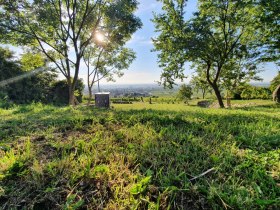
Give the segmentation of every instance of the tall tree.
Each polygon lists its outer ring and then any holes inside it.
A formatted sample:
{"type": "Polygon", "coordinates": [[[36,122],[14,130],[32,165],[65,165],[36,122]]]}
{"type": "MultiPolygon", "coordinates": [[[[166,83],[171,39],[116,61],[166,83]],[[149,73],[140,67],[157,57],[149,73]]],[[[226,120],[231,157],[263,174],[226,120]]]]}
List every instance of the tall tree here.
{"type": "Polygon", "coordinates": [[[74,94],[78,78],[82,59],[87,48],[92,42],[99,30],[104,30],[109,29],[112,31],[110,39],[115,40],[117,39],[125,43],[137,29],[141,26],[141,21],[132,14],[137,7],[137,0],[120,0],[116,1],[106,0],[86,0],[82,1],[72,0],[0,0],[0,30],[5,32],[8,41],[18,45],[27,45],[43,53],[66,78],[68,83],[69,99],[69,104],[75,105],[74,94]]]}
{"type": "MultiPolygon", "coordinates": [[[[105,29],[101,29],[90,45],[85,52],[84,61],[87,67],[87,83],[89,94],[89,98],[88,103],[90,103],[92,96],[92,89],[94,84],[98,82],[98,89],[99,87],[99,81],[105,78],[109,81],[114,81],[114,77],[115,75],[119,77],[123,76],[123,70],[127,69],[132,62],[135,58],[135,53],[130,49],[124,46],[127,39],[119,38],[120,34],[125,37],[130,37],[131,31],[129,30],[123,30],[123,28],[115,28],[115,23],[114,16],[111,15],[106,19],[107,25],[112,25],[105,29]]],[[[114,14],[113,10],[110,14],[114,14]]]]}
{"type": "Polygon", "coordinates": [[[193,19],[185,20],[186,0],[178,0],[174,1],[162,1],[164,13],[156,15],[153,20],[156,26],[156,30],[161,34],[154,40],[155,51],[160,51],[159,56],[159,62],[161,67],[163,67],[163,72],[161,78],[165,86],[172,87],[175,83],[176,79],[185,79],[184,68],[184,64],[188,61],[196,64],[205,66],[205,73],[207,81],[214,91],[220,106],[223,108],[224,106],[219,85],[220,79],[224,72],[224,67],[230,60],[241,57],[253,57],[255,52],[249,49],[255,37],[254,22],[253,16],[255,8],[250,0],[207,0],[199,1],[199,12],[195,14],[193,19]]]}

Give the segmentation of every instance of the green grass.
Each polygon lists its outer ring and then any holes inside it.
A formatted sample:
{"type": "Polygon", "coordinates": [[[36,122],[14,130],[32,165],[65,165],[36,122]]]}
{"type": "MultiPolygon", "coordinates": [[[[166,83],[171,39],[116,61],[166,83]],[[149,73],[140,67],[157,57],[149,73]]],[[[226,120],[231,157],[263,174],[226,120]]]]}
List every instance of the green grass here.
{"type": "Polygon", "coordinates": [[[232,102],[239,105],[232,109],[208,109],[196,107],[194,102],[189,106],[182,104],[157,104],[139,103],[124,105],[116,104],[112,110],[95,109],[91,107],[57,107],[39,104],[16,106],[8,110],[0,109],[0,209],[194,209],[218,209],[222,208],[243,209],[277,209],[280,205],[279,175],[280,171],[280,107],[268,101],[254,101],[232,102]],[[211,172],[190,182],[193,177],[213,168],[211,172]]]}

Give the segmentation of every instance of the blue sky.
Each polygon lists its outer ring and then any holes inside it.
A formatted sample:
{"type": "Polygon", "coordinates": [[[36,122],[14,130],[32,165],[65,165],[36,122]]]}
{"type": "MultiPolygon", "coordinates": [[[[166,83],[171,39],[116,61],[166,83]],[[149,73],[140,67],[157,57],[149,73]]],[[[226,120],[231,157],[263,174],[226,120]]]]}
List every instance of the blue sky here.
{"type": "MultiPolygon", "coordinates": [[[[153,83],[160,80],[161,69],[158,66],[156,53],[151,51],[153,47],[151,40],[151,38],[156,36],[154,26],[151,20],[153,17],[153,12],[157,13],[161,13],[161,3],[155,0],[139,0],[139,5],[137,10],[136,15],[142,19],[143,27],[134,34],[132,39],[127,43],[127,46],[135,51],[138,56],[128,70],[126,70],[124,76],[121,78],[116,78],[116,84],[132,84],[153,83]]],[[[259,75],[265,80],[262,82],[268,82],[272,80],[272,78],[276,76],[278,71],[276,65],[271,63],[263,65],[264,72],[259,75]]],[[[187,7],[187,11],[186,16],[191,17],[192,13],[196,11],[197,5],[197,0],[189,0],[187,7]]],[[[190,76],[193,71],[188,68],[187,64],[185,73],[190,76]]]]}

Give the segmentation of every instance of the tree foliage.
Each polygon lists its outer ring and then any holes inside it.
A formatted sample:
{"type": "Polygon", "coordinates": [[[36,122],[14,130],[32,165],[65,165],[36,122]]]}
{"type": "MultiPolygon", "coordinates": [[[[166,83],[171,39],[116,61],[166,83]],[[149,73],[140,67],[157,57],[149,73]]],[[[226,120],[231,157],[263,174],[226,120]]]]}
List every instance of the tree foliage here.
{"type": "Polygon", "coordinates": [[[269,88],[263,87],[257,87],[249,85],[245,85],[241,88],[242,90],[241,95],[242,99],[271,99],[272,97],[272,93],[269,88]]]}
{"type": "MultiPolygon", "coordinates": [[[[58,105],[67,105],[69,96],[67,80],[57,81],[57,73],[54,71],[49,71],[47,72],[41,72],[31,76],[29,76],[5,86],[4,88],[1,88],[0,95],[2,100],[5,99],[5,101],[21,104],[25,104],[33,102],[51,103],[58,105]]],[[[34,54],[30,52],[24,53],[18,60],[14,55],[14,53],[7,48],[0,48],[0,81],[12,78],[17,76],[26,74],[28,70],[29,72],[37,68],[46,66],[44,57],[40,54],[34,54]]],[[[82,98],[84,89],[84,85],[82,80],[78,79],[75,95],[78,101],[78,102],[82,102],[82,98]]]]}
{"type": "Polygon", "coordinates": [[[206,94],[211,92],[211,87],[208,82],[207,83],[206,76],[202,74],[204,74],[204,72],[202,69],[201,71],[197,71],[197,74],[193,76],[190,82],[190,83],[197,92],[201,91],[202,95],[202,98],[205,99],[206,94]]]}
{"type": "MultiPolygon", "coordinates": [[[[37,74],[23,79],[10,84],[2,88],[1,89],[2,100],[4,98],[15,103],[29,103],[33,101],[36,102],[42,102],[46,103],[52,101],[52,85],[55,81],[57,77],[57,73],[51,71],[37,74]]],[[[14,57],[14,53],[8,49],[0,48],[0,81],[1,81],[25,74],[27,70],[31,70],[36,68],[45,66],[46,62],[41,62],[44,60],[41,54],[37,54],[33,55],[30,53],[23,54],[19,60],[14,57]],[[31,62],[25,63],[28,60],[32,60],[32,58],[37,58],[31,62]]]]}
{"type": "Polygon", "coordinates": [[[32,52],[26,52],[21,56],[20,63],[22,67],[22,70],[27,71],[31,71],[40,67],[44,66],[46,63],[44,59],[44,58],[41,53],[35,53],[35,54],[32,52]]]}
{"type": "Polygon", "coordinates": [[[10,78],[20,73],[20,66],[19,62],[15,61],[14,52],[10,51],[8,48],[4,48],[0,47],[0,81],[2,81],[10,78]]]}
{"type": "Polygon", "coordinates": [[[261,30],[262,34],[262,39],[260,39],[258,44],[262,46],[263,52],[261,57],[263,61],[271,61],[276,62],[279,66],[280,64],[280,25],[279,27],[280,19],[280,1],[278,0],[257,0],[258,11],[257,15],[258,15],[257,21],[258,19],[258,28],[261,30]]]}

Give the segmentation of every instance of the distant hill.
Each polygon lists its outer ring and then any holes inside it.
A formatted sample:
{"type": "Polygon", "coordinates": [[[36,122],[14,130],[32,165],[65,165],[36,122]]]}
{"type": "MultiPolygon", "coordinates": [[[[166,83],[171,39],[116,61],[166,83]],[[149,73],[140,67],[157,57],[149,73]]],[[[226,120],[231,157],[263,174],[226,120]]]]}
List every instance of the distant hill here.
{"type": "MultiPolygon", "coordinates": [[[[172,92],[177,91],[181,84],[178,84],[178,86],[174,86],[174,88],[170,90],[171,89],[164,89],[164,87],[154,83],[151,84],[101,84],[100,87],[100,91],[103,92],[112,92],[110,93],[119,92],[125,93],[134,92],[155,92],[162,91],[167,92],[165,91],[172,92]]],[[[251,85],[258,87],[269,87],[271,83],[267,82],[252,82],[251,85]]],[[[98,90],[97,86],[94,86],[94,92],[98,92],[98,90]]],[[[86,87],[83,93],[87,95],[88,93],[88,91],[86,87]]]]}
{"type": "Polygon", "coordinates": [[[252,86],[261,87],[269,87],[270,85],[270,83],[268,82],[254,82],[250,83],[252,86]]]}

